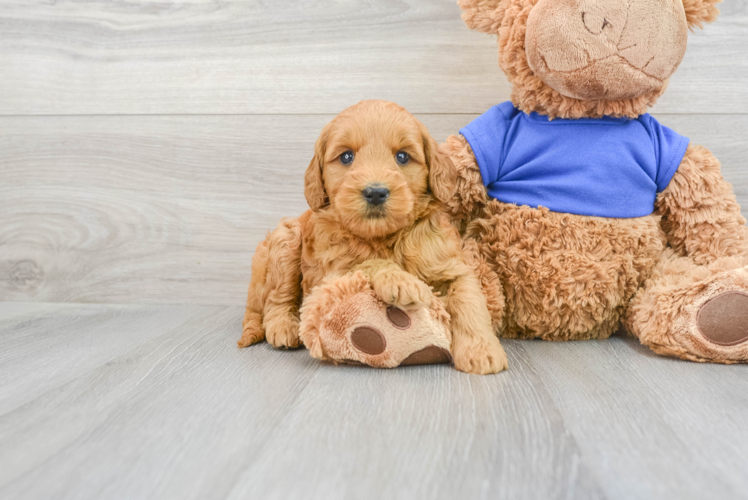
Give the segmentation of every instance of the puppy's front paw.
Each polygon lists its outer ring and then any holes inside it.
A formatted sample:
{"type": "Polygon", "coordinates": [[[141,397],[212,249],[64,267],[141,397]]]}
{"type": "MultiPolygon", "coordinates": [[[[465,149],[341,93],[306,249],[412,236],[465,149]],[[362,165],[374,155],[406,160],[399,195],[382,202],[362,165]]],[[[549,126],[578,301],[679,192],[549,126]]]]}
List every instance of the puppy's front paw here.
{"type": "Polygon", "coordinates": [[[508,368],[508,360],[505,352],[497,337],[493,336],[484,338],[478,337],[467,337],[463,336],[460,338],[454,337],[452,350],[453,360],[456,369],[467,373],[484,375],[498,373],[508,368]]]}
{"type": "Polygon", "coordinates": [[[407,309],[411,309],[426,306],[430,306],[433,298],[433,294],[431,288],[416,277],[403,271],[402,273],[392,273],[374,283],[373,286],[377,294],[382,300],[388,304],[407,309]]]}
{"type": "Polygon", "coordinates": [[[271,319],[266,319],[265,324],[265,328],[267,340],[273,347],[281,349],[294,349],[300,347],[299,326],[299,321],[296,317],[288,315],[284,315],[279,317],[271,319]]]}

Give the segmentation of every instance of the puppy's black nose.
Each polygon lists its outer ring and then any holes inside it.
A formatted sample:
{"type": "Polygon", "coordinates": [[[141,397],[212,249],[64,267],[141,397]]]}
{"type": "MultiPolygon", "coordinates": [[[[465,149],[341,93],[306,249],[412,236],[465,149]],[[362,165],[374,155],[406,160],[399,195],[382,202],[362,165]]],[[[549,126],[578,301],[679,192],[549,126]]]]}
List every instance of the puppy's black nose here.
{"type": "Polygon", "coordinates": [[[377,206],[382,204],[386,201],[390,194],[389,190],[384,187],[375,185],[367,187],[362,191],[362,194],[367,203],[371,205],[377,206]]]}

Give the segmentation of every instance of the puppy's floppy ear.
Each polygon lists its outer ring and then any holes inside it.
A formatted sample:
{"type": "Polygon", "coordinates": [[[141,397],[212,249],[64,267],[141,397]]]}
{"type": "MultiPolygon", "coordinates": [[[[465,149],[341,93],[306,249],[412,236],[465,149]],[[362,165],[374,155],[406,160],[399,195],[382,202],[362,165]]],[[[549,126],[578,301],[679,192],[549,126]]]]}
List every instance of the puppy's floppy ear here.
{"type": "Polygon", "coordinates": [[[306,171],[305,176],[305,187],[304,194],[309,206],[312,210],[316,211],[328,204],[329,200],[324,186],[323,175],[324,158],[329,134],[329,130],[326,126],[317,141],[315,147],[315,154],[306,171]]]}
{"type": "Polygon", "coordinates": [[[432,194],[435,199],[443,203],[448,202],[452,197],[456,189],[457,173],[456,168],[447,154],[441,150],[436,142],[431,136],[425,126],[420,125],[426,162],[429,169],[429,187],[432,194]]]}
{"type": "Polygon", "coordinates": [[[716,8],[715,4],[723,2],[720,0],[683,0],[683,4],[685,9],[687,21],[689,28],[693,29],[696,27],[702,28],[704,22],[713,22],[717,17],[720,11],[716,8]]]}
{"type": "Polygon", "coordinates": [[[461,17],[465,23],[470,29],[489,34],[497,34],[506,8],[506,0],[458,0],[458,5],[463,11],[461,17]]]}

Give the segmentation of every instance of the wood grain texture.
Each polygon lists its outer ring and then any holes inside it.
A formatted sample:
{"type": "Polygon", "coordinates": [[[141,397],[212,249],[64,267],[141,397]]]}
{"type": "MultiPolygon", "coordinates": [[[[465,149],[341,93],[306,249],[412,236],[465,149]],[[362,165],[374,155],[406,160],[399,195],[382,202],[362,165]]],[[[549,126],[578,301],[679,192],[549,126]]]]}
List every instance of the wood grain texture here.
{"type": "MultiPolygon", "coordinates": [[[[0,416],[0,498],[38,499],[131,498],[190,499],[248,498],[369,499],[381,498],[646,499],[748,498],[748,431],[744,424],[748,403],[748,367],[688,363],[656,356],[632,339],[560,343],[505,340],[511,369],[496,376],[470,376],[444,365],[386,370],[322,364],[303,351],[279,352],[263,344],[239,351],[234,345],[240,331],[241,307],[210,307],[0,304],[0,313],[13,307],[14,325],[2,324],[2,335],[37,336],[47,323],[60,325],[55,334],[72,341],[56,345],[57,358],[45,358],[61,372],[78,367],[68,359],[77,357],[84,337],[77,330],[106,330],[122,314],[130,320],[119,322],[119,335],[137,337],[141,329],[159,333],[113,353],[106,341],[90,344],[91,366],[39,391],[0,416]]],[[[23,343],[3,344],[3,361],[19,363],[30,358],[23,343]]],[[[19,385],[35,383],[33,370],[16,370],[19,385]]],[[[0,387],[0,407],[15,395],[0,387]]]]}
{"type": "MultiPolygon", "coordinates": [[[[309,162],[318,133],[331,115],[315,116],[87,117],[0,117],[0,300],[28,300],[65,302],[243,304],[250,273],[250,259],[258,242],[285,216],[297,216],[307,208],[303,195],[303,174],[309,162]]],[[[720,115],[694,116],[658,115],[659,120],[711,149],[722,160],[725,177],[735,184],[740,203],[748,206],[748,144],[742,131],[748,131],[748,116],[720,115]]],[[[440,141],[472,120],[476,115],[419,115],[440,141]]]]}
{"type": "Polygon", "coordinates": [[[567,426],[595,475],[605,487],[606,494],[613,492],[621,498],[677,498],[688,499],[711,498],[748,498],[748,429],[745,424],[743,408],[748,408],[748,366],[730,366],[692,363],[658,356],[632,339],[613,338],[609,340],[568,343],[534,343],[528,353],[561,413],[567,426]]]}
{"type": "Polygon", "coordinates": [[[576,444],[566,431],[563,419],[551,401],[543,383],[520,343],[506,342],[511,369],[505,376],[472,376],[457,372],[450,366],[422,367],[389,371],[331,366],[321,367],[296,401],[292,412],[280,423],[261,460],[246,468],[231,491],[229,499],[344,498],[383,498],[402,499],[425,498],[598,499],[603,497],[596,480],[580,457],[576,444]],[[293,480],[288,480],[289,471],[293,471],[293,480]]]}
{"type": "MultiPolygon", "coordinates": [[[[260,451],[319,365],[305,352],[285,353],[263,346],[251,351],[235,347],[241,330],[241,308],[193,307],[193,313],[172,307],[155,316],[144,307],[143,316],[151,315],[148,326],[162,334],[121,354],[0,417],[0,498],[224,498],[241,466],[261,458],[260,451]]],[[[102,329],[114,310],[109,306],[93,306],[99,310],[102,329]]],[[[135,322],[122,325],[124,335],[136,336],[139,325],[135,322]]],[[[59,331],[65,337],[75,337],[73,327],[59,331]]],[[[60,347],[58,355],[65,358],[68,349],[60,347]]]]}
{"type": "Polygon", "coordinates": [[[52,389],[59,387],[147,341],[196,319],[206,312],[190,306],[148,307],[122,305],[105,307],[39,303],[4,303],[0,309],[0,314],[7,312],[0,321],[0,416],[52,389]]]}
{"type": "MultiPolygon", "coordinates": [[[[469,31],[461,22],[456,0],[302,0],[152,1],[112,2],[104,0],[82,0],[62,2],[7,0],[0,3],[0,115],[54,114],[331,114],[361,99],[378,98],[395,101],[417,113],[480,113],[509,96],[509,86],[498,67],[495,38],[469,31]]],[[[746,0],[730,0],[723,4],[720,21],[691,35],[687,55],[656,111],[663,113],[748,113],[748,96],[744,89],[748,74],[748,9],[746,0]]]]}

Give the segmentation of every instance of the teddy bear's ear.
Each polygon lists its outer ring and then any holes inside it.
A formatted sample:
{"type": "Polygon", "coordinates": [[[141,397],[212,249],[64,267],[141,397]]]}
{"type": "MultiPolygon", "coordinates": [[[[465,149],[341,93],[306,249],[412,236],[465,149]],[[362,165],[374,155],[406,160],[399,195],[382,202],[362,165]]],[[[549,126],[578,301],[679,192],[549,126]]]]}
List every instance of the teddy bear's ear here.
{"type": "Polygon", "coordinates": [[[494,34],[498,33],[505,7],[506,0],[458,0],[458,4],[462,11],[462,19],[470,29],[485,33],[494,34]]]}
{"type": "Polygon", "coordinates": [[[683,0],[687,21],[689,28],[693,29],[697,27],[701,28],[705,22],[709,23],[715,21],[720,11],[714,5],[723,1],[721,0],[683,0]]]}
{"type": "Polygon", "coordinates": [[[326,127],[318,139],[315,146],[315,154],[308,167],[305,174],[305,187],[304,191],[305,197],[311,209],[316,211],[328,204],[328,197],[324,186],[323,173],[324,159],[329,131],[329,127],[326,127]]]}

